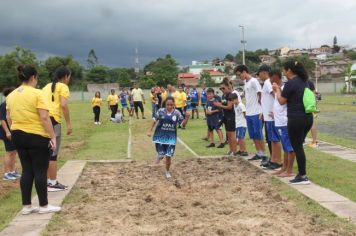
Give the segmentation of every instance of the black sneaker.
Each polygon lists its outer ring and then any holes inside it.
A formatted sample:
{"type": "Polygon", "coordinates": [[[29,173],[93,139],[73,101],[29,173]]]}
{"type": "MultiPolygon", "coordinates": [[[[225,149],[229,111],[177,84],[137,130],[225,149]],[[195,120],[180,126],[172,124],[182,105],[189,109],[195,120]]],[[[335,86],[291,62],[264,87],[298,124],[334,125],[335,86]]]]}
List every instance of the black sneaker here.
{"type": "Polygon", "coordinates": [[[266,168],[271,165],[272,162],[269,160],[265,161],[261,161],[261,162],[260,166],[264,168],[266,168]]]}
{"type": "Polygon", "coordinates": [[[225,147],[224,143],[220,143],[217,147],[218,148],[224,148],[225,147]]]}
{"type": "Polygon", "coordinates": [[[267,164],[271,161],[270,160],[268,157],[264,156],[262,156],[261,159],[261,166],[262,166],[269,165],[267,164]]]}
{"type": "Polygon", "coordinates": [[[256,154],[256,155],[249,159],[247,160],[250,161],[255,161],[260,160],[263,158],[261,157],[256,154]]]}
{"type": "Polygon", "coordinates": [[[215,144],[214,143],[210,143],[207,147],[206,145],[207,148],[214,147],[215,147],[215,144]]]}
{"type": "Polygon", "coordinates": [[[208,141],[208,138],[206,137],[205,138],[201,138],[203,139],[201,140],[208,141]]]}
{"type": "Polygon", "coordinates": [[[240,155],[241,153],[240,149],[239,151],[236,152],[236,154],[240,155]]]}
{"type": "Polygon", "coordinates": [[[304,176],[304,177],[298,174],[297,174],[294,179],[293,179],[289,181],[291,183],[289,184],[296,185],[306,185],[310,184],[310,182],[307,176],[304,176]]]}
{"type": "Polygon", "coordinates": [[[56,184],[53,185],[49,183],[47,184],[48,190],[48,192],[53,192],[67,190],[68,188],[69,187],[62,184],[57,181],[56,184]]]}
{"type": "Polygon", "coordinates": [[[243,157],[244,157],[248,156],[248,152],[244,151],[242,151],[242,153],[241,151],[239,155],[243,157]]]}
{"type": "Polygon", "coordinates": [[[229,143],[227,139],[224,143],[226,145],[230,144],[229,143]]]}
{"type": "Polygon", "coordinates": [[[270,162],[270,163],[266,168],[266,169],[271,170],[276,170],[282,167],[282,165],[277,163],[270,162]]]}

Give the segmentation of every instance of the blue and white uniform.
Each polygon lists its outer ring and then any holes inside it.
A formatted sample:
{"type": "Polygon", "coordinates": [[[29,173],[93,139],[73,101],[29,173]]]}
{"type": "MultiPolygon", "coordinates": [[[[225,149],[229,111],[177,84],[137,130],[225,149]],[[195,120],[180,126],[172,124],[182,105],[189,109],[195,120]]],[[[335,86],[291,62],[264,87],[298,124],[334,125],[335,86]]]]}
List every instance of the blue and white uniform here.
{"type": "Polygon", "coordinates": [[[127,101],[128,95],[124,92],[123,91],[120,95],[120,100],[122,107],[123,108],[127,108],[127,101]]]}
{"type": "Polygon", "coordinates": [[[179,111],[175,109],[169,114],[166,108],[160,108],[156,113],[154,118],[158,123],[153,136],[153,141],[155,144],[157,153],[159,158],[168,157],[173,157],[177,140],[177,126],[182,123],[184,119],[182,115],[179,111]]]}
{"type": "Polygon", "coordinates": [[[192,99],[189,94],[188,94],[187,98],[186,103],[185,111],[192,111],[194,109],[193,106],[192,99]]]}
{"type": "Polygon", "coordinates": [[[191,99],[191,106],[192,110],[196,110],[199,102],[199,96],[198,96],[199,94],[197,90],[196,89],[192,89],[189,94],[189,96],[191,99]]]}
{"type": "Polygon", "coordinates": [[[215,101],[221,102],[221,98],[217,96],[213,99],[208,101],[207,100],[206,109],[208,111],[209,111],[219,110],[220,111],[207,116],[207,120],[208,130],[211,131],[216,130],[220,130],[221,126],[221,120],[223,116],[223,114],[220,108],[216,107],[214,104],[215,101]]]}
{"type": "MultiPolygon", "coordinates": [[[[273,106],[273,110],[275,125],[276,130],[279,137],[281,141],[284,152],[292,152],[294,151],[291,144],[289,137],[287,125],[288,125],[287,108],[287,104],[283,105],[279,103],[277,98],[275,98],[273,106]]],[[[281,89],[283,90],[283,86],[281,89]]]]}
{"type": "Polygon", "coordinates": [[[201,96],[201,104],[204,108],[207,102],[207,94],[205,88],[203,91],[202,89],[201,96]]]}

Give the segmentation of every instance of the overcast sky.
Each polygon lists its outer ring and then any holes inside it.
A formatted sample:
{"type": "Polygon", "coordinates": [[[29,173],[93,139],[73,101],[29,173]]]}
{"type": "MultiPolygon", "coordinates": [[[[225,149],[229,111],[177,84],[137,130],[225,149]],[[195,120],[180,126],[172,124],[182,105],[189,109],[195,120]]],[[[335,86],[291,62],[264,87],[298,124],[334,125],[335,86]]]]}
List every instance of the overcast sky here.
{"type": "Polygon", "coordinates": [[[300,0],[296,1],[278,0],[263,1],[259,0],[214,0],[69,0],[0,0],[0,54],[4,53],[12,49],[15,45],[19,45],[34,50],[41,60],[51,55],[72,55],[84,64],[90,49],[95,49],[100,63],[110,66],[134,66],[134,47],[138,46],[141,66],[153,59],[169,53],[176,58],[181,65],[187,65],[193,60],[211,59],[215,57],[222,57],[229,52],[235,54],[241,48],[241,31],[237,25],[244,25],[246,29],[247,50],[252,50],[260,48],[267,48],[271,49],[284,46],[306,48],[319,46],[323,44],[332,44],[333,35],[337,35],[339,44],[343,45],[356,46],[356,0],[300,0]]]}

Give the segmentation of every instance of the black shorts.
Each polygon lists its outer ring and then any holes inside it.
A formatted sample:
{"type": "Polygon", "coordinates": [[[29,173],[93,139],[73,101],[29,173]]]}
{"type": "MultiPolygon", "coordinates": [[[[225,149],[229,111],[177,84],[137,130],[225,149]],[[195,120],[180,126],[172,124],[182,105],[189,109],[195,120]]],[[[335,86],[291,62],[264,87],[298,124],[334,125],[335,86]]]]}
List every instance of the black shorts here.
{"type": "Polygon", "coordinates": [[[225,127],[226,132],[236,132],[236,128],[235,117],[229,118],[231,117],[224,117],[222,121],[225,127]]]}
{"type": "Polygon", "coordinates": [[[191,109],[193,110],[197,110],[197,108],[198,104],[193,102],[191,104],[191,109]]]}
{"type": "Polygon", "coordinates": [[[8,152],[12,152],[16,150],[15,146],[14,145],[11,140],[10,140],[5,137],[3,140],[5,148],[5,151],[8,152]]]}
{"type": "Polygon", "coordinates": [[[138,108],[140,108],[140,111],[143,112],[144,110],[144,109],[142,101],[134,101],[134,106],[135,112],[138,112],[138,108]]]}
{"type": "Polygon", "coordinates": [[[216,130],[216,131],[221,130],[221,126],[218,122],[218,124],[212,125],[208,125],[208,131],[211,131],[209,132],[216,130]]]}

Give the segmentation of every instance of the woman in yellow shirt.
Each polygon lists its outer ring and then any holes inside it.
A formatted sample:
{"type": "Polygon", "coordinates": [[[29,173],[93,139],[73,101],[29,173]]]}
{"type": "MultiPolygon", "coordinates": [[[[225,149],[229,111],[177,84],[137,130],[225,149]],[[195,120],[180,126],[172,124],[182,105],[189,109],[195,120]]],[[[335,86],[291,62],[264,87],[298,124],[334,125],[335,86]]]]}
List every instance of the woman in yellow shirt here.
{"type": "Polygon", "coordinates": [[[95,97],[93,98],[91,103],[92,105],[94,116],[94,124],[99,125],[101,124],[100,119],[100,114],[102,102],[101,94],[98,90],[95,94],[95,97]]]}
{"type": "Polygon", "coordinates": [[[52,124],[56,135],[57,147],[51,154],[49,166],[48,171],[48,191],[52,192],[56,191],[60,191],[68,189],[68,187],[62,184],[57,181],[57,159],[59,152],[61,141],[61,131],[62,113],[66,122],[67,131],[67,135],[70,135],[72,132],[72,128],[68,106],[68,102],[70,94],[68,86],[71,77],[71,73],[69,69],[64,66],[60,66],[54,73],[54,77],[52,82],[48,84],[43,88],[43,92],[47,101],[49,105],[49,113],[52,124]]]}
{"type": "Polygon", "coordinates": [[[7,115],[8,123],[11,128],[11,138],[18,152],[22,168],[22,174],[20,184],[23,205],[22,214],[29,214],[37,212],[42,213],[58,212],[62,208],[48,204],[47,189],[47,171],[49,163],[50,149],[56,150],[56,138],[49,116],[49,108],[41,90],[35,89],[38,81],[36,68],[27,65],[18,67],[18,76],[23,84],[6,97],[7,107],[7,115]],[[31,197],[33,183],[34,181],[39,201],[40,208],[32,206],[31,197]]]}
{"type": "Polygon", "coordinates": [[[109,108],[110,111],[111,109],[111,118],[115,118],[116,112],[117,114],[118,107],[118,103],[119,99],[117,94],[116,93],[114,89],[111,89],[111,93],[108,97],[107,100],[109,108]]]}

